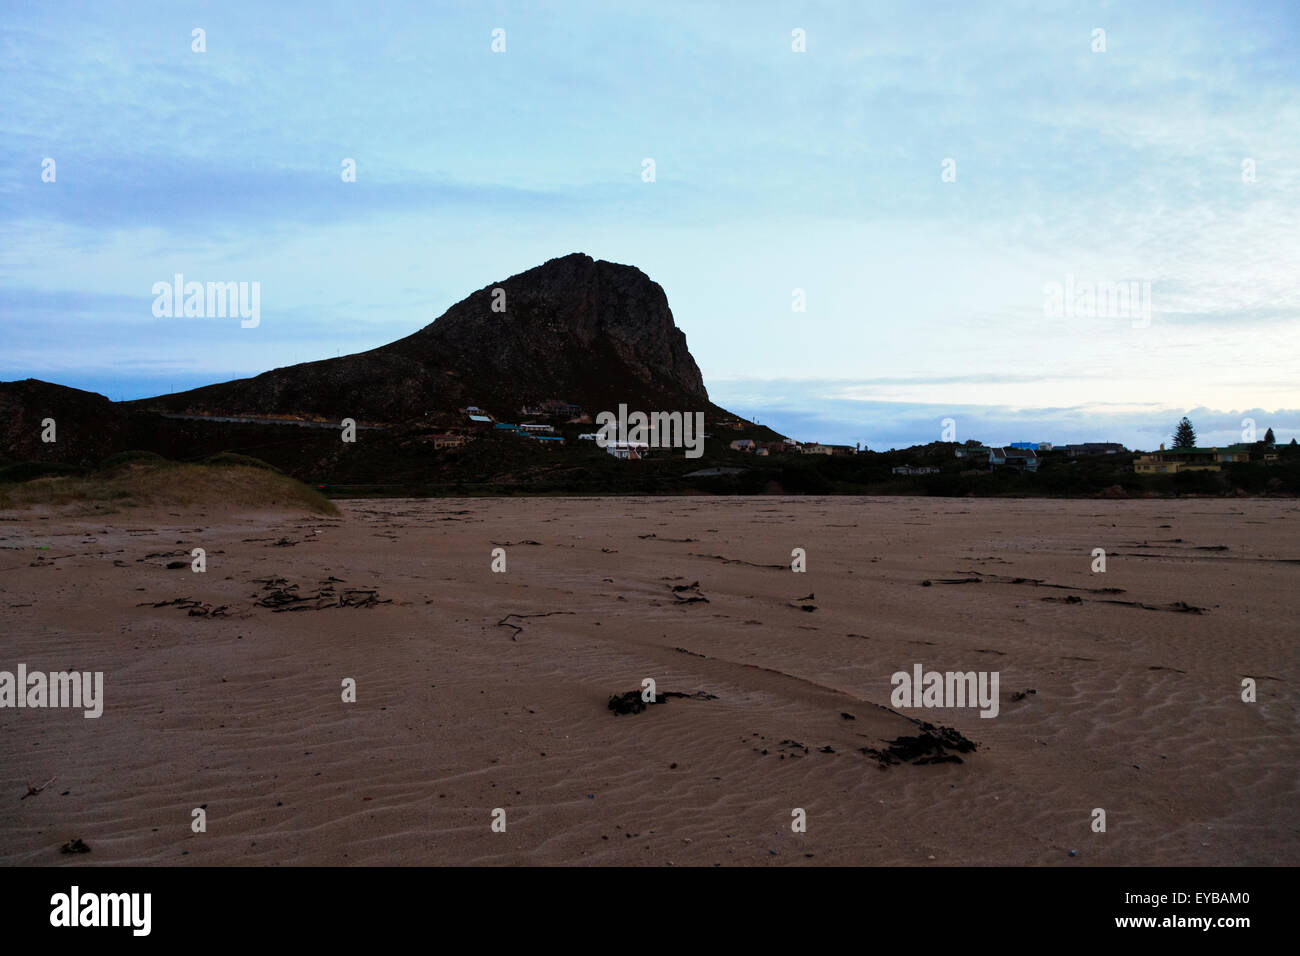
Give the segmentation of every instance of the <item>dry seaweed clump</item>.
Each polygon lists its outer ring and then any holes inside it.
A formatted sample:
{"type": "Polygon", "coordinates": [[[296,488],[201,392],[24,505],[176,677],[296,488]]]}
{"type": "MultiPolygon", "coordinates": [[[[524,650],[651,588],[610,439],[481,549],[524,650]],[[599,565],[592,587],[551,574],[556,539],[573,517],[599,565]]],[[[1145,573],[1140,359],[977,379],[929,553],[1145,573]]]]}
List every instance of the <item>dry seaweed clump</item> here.
{"type": "Polygon", "coordinates": [[[608,707],[615,715],[636,714],[645,710],[652,704],[665,704],[669,698],[708,700],[716,700],[718,696],[702,691],[691,694],[679,692],[657,692],[651,701],[644,701],[640,690],[635,690],[613,695],[609,698],[608,707]]]}
{"type": "Polygon", "coordinates": [[[877,760],[883,769],[891,765],[903,763],[922,764],[949,763],[963,763],[962,758],[958,754],[975,752],[976,745],[953,728],[937,727],[928,723],[921,723],[919,734],[899,737],[887,743],[883,749],[861,747],[861,752],[877,760]]]}

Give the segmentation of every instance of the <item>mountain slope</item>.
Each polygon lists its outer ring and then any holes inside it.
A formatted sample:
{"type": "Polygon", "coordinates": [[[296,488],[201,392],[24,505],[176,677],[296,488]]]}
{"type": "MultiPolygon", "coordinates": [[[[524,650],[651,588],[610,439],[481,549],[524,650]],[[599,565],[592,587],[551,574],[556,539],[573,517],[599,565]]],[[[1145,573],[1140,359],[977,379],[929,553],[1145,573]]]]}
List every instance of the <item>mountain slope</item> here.
{"type": "Polygon", "coordinates": [[[722,411],[711,405],[699,370],[673,317],[663,289],[639,270],[573,253],[478,290],[414,334],[368,352],[276,369],[257,376],[126,404],[163,411],[234,415],[291,414],[321,418],[396,423],[425,419],[427,413],[446,413],[474,403],[505,420],[513,420],[521,405],[553,398],[579,404],[590,414],[626,403],[635,410],[722,411]],[[493,311],[496,289],[504,290],[504,311],[493,311]]]}
{"type": "Polygon", "coordinates": [[[119,449],[125,427],[125,418],[120,407],[102,395],[35,379],[0,383],[0,458],[20,460],[45,460],[72,463],[96,462],[119,449]],[[45,422],[53,420],[53,442],[42,441],[46,430],[45,422]]]}

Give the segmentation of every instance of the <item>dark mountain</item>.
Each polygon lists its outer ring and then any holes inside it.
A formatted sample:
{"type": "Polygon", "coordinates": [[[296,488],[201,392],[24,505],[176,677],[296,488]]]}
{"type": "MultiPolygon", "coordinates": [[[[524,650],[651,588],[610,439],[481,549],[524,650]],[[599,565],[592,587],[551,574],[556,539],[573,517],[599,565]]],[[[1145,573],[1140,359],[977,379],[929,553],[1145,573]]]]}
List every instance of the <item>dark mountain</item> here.
{"type": "Polygon", "coordinates": [[[580,406],[591,415],[627,402],[630,409],[715,412],[683,333],[676,327],[663,289],[639,270],[574,253],[475,291],[426,327],[402,339],[366,352],[272,370],[258,376],[129,403],[136,407],[179,413],[252,416],[289,414],[332,420],[350,417],[360,422],[403,424],[478,404],[506,422],[517,419],[521,405],[557,398],[580,406]],[[504,311],[493,311],[496,289],[504,290],[504,311]]]}
{"type": "MultiPolygon", "coordinates": [[[[673,317],[663,289],[639,270],[573,253],[478,290],[413,335],[367,352],[273,370],[254,377],[142,400],[114,403],[100,395],[35,380],[0,384],[0,469],[91,467],[118,451],[149,451],[174,460],[193,461],[228,452],[257,457],[303,480],[373,487],[412,484],[477,488],[497,485],[637,489],[628,476],[644,482],[652,469],[701,467],[679,454],[631,469],[576,436],[595,425],[561,425],[568,444],[559,446],[489,431],[463,448],[441,449],[435,433],[448,428],[463,432],[470,424],[457,409],[476,404],[508,423],[522,420],[521,407],[556,399],[580,406],[592,418],[625,402],[631,411],[703,412],[710,423],[736,417],[710,403],[700,372],[673,317]],[[364,427],[357,444],[340,442],[337,424],[347,417],[364,427]],[[56,419],[57,443],[41,442],[41,421],[56,419]],[[310,427],[312,419],[334,427],[310,427]]],[[[709,447],[724,450],[734,437],[778,438],[766,428],[740,433],[736,422],[722,429],[709,447]]]]}
{"type": "Polygon", "coordinates": [[[103,395],[33,379],[0,383],[0,457],[22,460],[47,460],[75,464],[93,463],[120,449],[126,418],[121,408],[103,395]],[[42,442],[45,419],[54,419],[54,443],[42,442]]]}

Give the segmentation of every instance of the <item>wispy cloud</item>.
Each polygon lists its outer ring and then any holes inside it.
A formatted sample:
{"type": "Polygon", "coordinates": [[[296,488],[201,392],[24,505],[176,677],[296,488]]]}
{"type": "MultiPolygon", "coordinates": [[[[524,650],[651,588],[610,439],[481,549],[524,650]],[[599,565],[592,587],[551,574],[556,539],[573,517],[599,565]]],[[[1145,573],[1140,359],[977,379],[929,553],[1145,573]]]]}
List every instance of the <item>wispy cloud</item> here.
{"type": "Polygon", "coordinates": [[[1223,445],[1243,441],[1243,421],[1252,420],[1260,437],[1271,426],[1280,442],[1300,437],[1300,408],[1260,408],[1220,409],[1172,406],[1161,403],[1100,402],[1077,406],[1021,407],[973,404],[839,399],[823,382],[785,381],[777,384],[728,381],[711,388],[711,399],[779,431],[805,440],[855,444],[879,450],[941,440],[947,420],[953,421],[958,442],[973,439],[996,445],[1016,441],[1044,441],[1059,444],[1088,441],[1116,441],[1135,449],[1152,449],[1169,440],[1181,416],[1190,416],[1203,443],[1223,445]]]}
{"type": "Polygon", "coordinates": [[[1300,407],[1293,360],[1300,351],[1300,66],[1300,11],[1288,0],[1216,8],[1163,1],[1138,7],[1017,2],[989,8],[938,2],[798,8],[760,1],[743,10],[704,4],[436,5],[401,3],[377,12],[325,1],[305,12],[233,0],[191,8],[157,2],[12,9],[0,31],[7,122],[0,138],[0,302],[6,337],[0,378],[63,370],[151,383],[151,362],[213,375],[240,374],[379,344],[415,330],[472,290],[572,250],[639,266],[661,284],[715,393],[744,378],[776,408],[787,379],[838,384],[788,390],[813,422],[828,408],[854,416],[872,402],[1028,411],[1037,408],[1300,407]],[[195,278],[262,282],[264,320],[252,336],[219,326],[154,321],[147,311],[149,287],[179,271],[195,278]],[[1046,318],[1043,287],[1066,280],[1150,282],[1151,322],[1046,318]],[[490,52],[491,29],[507,29],[507,53],[490,52]],[[807,53],[791,52],[792,28],[807,31],[807,53]],[[191,51],[193,28],[206,29],[207,52],[191,51]],[[341,181],[343,159],[357,160],[357,182],[341,181]],[[43,159],[57,161],[57,182],[41,181],[43,159]],[[1106,52],[1092,52],[1092,29],[1106,29],[1106,52]],[[656,181],[642,182],[642,159],[656,160],[656,181]],[[954,161],[955,182],[940,178],[944,160],[954,161]],[[794,289],[805,295],[806,312],[792,311],[794,289]]]}

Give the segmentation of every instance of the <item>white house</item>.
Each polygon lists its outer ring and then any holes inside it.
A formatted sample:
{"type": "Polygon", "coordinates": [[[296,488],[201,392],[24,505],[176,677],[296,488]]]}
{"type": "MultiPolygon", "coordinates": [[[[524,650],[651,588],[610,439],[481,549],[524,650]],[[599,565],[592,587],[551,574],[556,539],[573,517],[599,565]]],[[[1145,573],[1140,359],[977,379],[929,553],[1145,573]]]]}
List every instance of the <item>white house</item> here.
{"type": "Polygon", "coordinates": [[[649,444],[645,442],[614,441],[606,443],[605,448],[607,453],[617,458],[627,460],[639,460],[647,455],[649,448],[649,444]]]}

